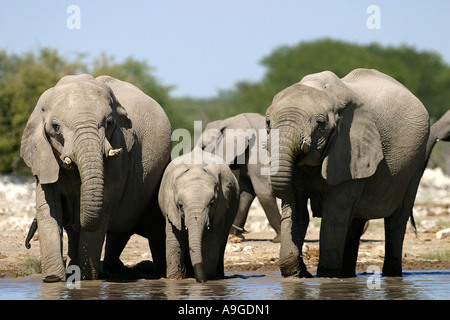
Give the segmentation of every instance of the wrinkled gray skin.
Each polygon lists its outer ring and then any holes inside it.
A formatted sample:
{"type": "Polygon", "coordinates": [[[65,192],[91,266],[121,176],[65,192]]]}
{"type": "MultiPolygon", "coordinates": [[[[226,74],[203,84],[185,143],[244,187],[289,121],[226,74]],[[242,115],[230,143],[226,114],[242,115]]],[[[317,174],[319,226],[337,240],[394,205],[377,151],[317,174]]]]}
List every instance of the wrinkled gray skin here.
{"type": "Polygon", "coordinates": [[[244,113],[229,118],[208,123],[197,145],[201,145],[202,149],[208,148],[211,143],[215,143],[214,153],[221,149],[222,154],[226,153],[225,145],[228,129],[235,130],[234,154],[236,157],[230,165],[231,170],[239,169],[239,178],[240,198],[239,209],[230,233],[242,237],[242,233],[248,214],[252,202],[257,196],[263,208],[270,224],[277,234],[273,241],[279,243],[281,228],[280,213],[276,202],[276,198],[271,189],[269,175],[261,175],[261,169],[267,165],[262,164],[259,154],[261,147],[262,139],[259,135],[259,129],[265,130],[265,117],[256,113],[244,113]],[[249,153],[253,153],[257,155],[256,160],[249,164],[249,153]],[[212,137],[207,136],[215,130],[216,134],[212,137]],[[239,139],[244,145],[238,148],[239,139]],[[236,131],[239,129],[243,130],[240,132],[236,131]]]}
{"type": "Polygon", "coordinates": [[[437,142],[441,140],[444,141],[450,141],[450,109],[445,114],[432,125],[430,129],[430,134],[427,145],[427,160],[430,156],[433,148],[437,142]]]}
{"type": "Polygon", "coordinates": [[[167,117],[158,103],[130,84],[104,75],[95,79],[89,75],[65,76],[53,87],[43,93],[28,121],[22,137],[21,155],[36,177],[36,214],[40,243],[43,280],[47,282],[63,281],[66,275],[62,249],[62,231],[64,227],[68,235],[68,254],[71,265],[79,265],[83,279],[94,279],[98,278],[100,258],[105,235],[108,230],[104,263],[111,266],[120,264],[119,255],[132,233],[139,233],[149,238],[155,265],[155,271],[163,274],[165,269],[164,248],[165,243],[164,234],[164,222],[155,199],[151,202],[157,191],[163,171],[169,160],[171,144],[171,128],[167,117]]]}
{"type": "Polygon", "coordinates": [[[271,164],[271,183],[275,195],[282,199],[282,234],[280,256],[280,268],[283,276],[311,276],[304,265],[301,255],[301,250],[309,220],[307,204],[309,198],[314,216],[322,217],[320,236],[320,252],[317,276],[338,277],[354,276],[360,236],[366,221],[370,219],[385,218],[385,258],[383,268],[383,276],[402,276],[402,247],[406,225],[412,210],[417,189],[426,161],[426,145],[429,134],[429,120],[427,111],[418,99],[396,80],[375,70],[357,69],[340,79],[330,71],[309,75],[276,95],[266,113],[267,130],[279,129],[279,155],[272,154],[276,159],[271,164]]]}
{"type": "MultiPolygon", "coordinates": [[[[181,162],[190,163],[194,151],[175,159],[169,164],[163,176],[159,193],[159,204],[166,218],[166,247],[167,277],[173,279],[179,279],[192,275],[192,267],[197,283],[224,277],[224,253],[230,228],[235,217],[239,203],[239,189],[238,182],[228,166],[224,164],[215,164],[207,161],[201,164],[185,164],[181,162]]],[[[212,155],[204,152],[199,148],[194,148],[203,159],[212,159],[212,155]]]]}

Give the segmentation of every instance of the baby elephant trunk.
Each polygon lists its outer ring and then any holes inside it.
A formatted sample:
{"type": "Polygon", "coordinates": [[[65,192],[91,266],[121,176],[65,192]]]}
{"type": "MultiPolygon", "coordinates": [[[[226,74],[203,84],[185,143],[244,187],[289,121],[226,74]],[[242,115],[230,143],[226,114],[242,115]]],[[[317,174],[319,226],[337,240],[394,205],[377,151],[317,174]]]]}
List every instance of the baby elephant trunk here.
{"type": "Polygon", "coordinates": [[[193,265],[193,266],[195,277],[197,282],[202,283],[206,282],[206,276],[204,270],[203,263],[201,262],[199,263],[193,265]]]}
{"type": "Polygon", "coordinates": [[[203,232],[205,227],[205,223],[203,215],[200,211],[198,214],[193,213],[187,221],[186,220],[186,225],[188,229],[189,247],[189,251],[192,264],[194,271],[195,277],[197,282],[203,283],[207,280],[203,263],[202,250],[202,242],[203,232]]]}

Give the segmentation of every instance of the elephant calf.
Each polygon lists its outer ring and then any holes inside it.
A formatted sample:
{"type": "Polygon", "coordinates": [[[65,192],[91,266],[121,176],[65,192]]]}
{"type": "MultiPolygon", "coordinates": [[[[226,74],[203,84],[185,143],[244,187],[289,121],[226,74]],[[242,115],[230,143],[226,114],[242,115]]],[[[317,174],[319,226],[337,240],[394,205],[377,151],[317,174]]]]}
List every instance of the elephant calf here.
{"type": "Polygon", "coordinates": [[[227,164],[218,164],[223,160],[205,152],[196,147],[193,152],[184,155],[173,160],[168,166],[163,176],[159,193],[159,204],[166,218],[166,248],[167,278],[181,279],[192,274],[191,264],[197,283],[224,277],[224,253],[229,231],[236,215],[239,203],[239,189],[237,181],[227,164]],[[194,164],[194,153],[204,159],[201,164],[194,164]]]}

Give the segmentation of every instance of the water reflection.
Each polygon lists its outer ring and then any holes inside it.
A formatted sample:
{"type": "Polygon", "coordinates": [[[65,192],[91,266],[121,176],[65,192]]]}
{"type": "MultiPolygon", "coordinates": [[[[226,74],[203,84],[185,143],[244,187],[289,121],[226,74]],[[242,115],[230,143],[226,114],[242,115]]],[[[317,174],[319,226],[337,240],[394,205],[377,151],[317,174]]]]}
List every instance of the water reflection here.
{"type": "Polygon", "coordinates": [[[282,278],[278,272],[243,272],[237,275],[230,275],[224,280],[212,281],[202,284],[196,283],[194,279],[174,280],[161,279],[157,280],[144,280],[115,282],[107,281],[82,281],[80,289],[69,289],[65,283],[42,283],[40,277],[30,277],[10,279],[0,279],[0,299],[35,299],[39,300],[56,299],[76,300],[81,299],[99,299],[122,300],[136,299],[173,300],[196,300],[211,299],[226,300],[230,299],[245,300],[344,299],[450,299],[450,270],[439,270],[437,271],[406,271],[403,277],[380,277],[377,285],[374,289],[367,283],[371,280],[369,275],[360,274],[357,278],[341,279],[317,278],[308,279],[282,278]]]}

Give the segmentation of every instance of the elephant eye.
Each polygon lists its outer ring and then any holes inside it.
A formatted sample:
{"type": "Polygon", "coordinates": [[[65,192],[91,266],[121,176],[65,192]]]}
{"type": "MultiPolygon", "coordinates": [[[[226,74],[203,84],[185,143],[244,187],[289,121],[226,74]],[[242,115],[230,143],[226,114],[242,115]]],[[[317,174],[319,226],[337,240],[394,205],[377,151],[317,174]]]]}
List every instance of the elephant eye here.
{"type": "Polygon", "coordinates": [[[55,134],[59,134],[60,132],[60,127],[59,123],[54,120],[52,120],[51,125],[51,127],[53,131],[55,134]]]}
{"type": "Polygon", "coordinates": [[[180,202],[178,202],[176,206],[177,206],[177,208],[180,213],[184,213],[184,211],[183,204],[180,202]]]}
{"type": "Polygon", "coordinates": [[[212,207],[214,205],[215,199],[212,199],[208,205],[208,207],[212,207]]]}
{"type": "Polygon", "coordinates": [[[326,126],[326,120],[324,118],[320,117],[316,119],[317,126],[318,130],[322,130],[321,131],[325,130],[326,126]]]}
{"type": "Polygon", "coordinates": [[[110,117],[106,119],[106,132],[107,138],[111,138],[111,136],[115,128],[115,121],[113,117],[110,117]]]}

